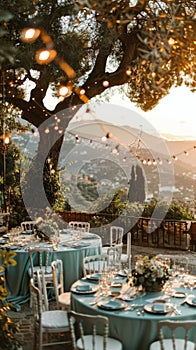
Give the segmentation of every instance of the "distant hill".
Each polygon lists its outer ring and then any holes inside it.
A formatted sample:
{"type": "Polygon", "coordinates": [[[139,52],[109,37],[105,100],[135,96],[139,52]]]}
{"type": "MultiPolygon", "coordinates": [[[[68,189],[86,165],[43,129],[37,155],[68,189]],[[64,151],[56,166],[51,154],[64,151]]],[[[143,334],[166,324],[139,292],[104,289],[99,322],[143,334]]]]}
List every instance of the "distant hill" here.
{"type": "Polygon", "coordinates": [[[196,140],[194,141],[166,141],[168,147],[170,151],[171,156],[175,155],[176,156],[178,157],[178,160],[189,165],[190,166],[194,168],[196,168],[196,140]],[[195,145],[195,150],[194,148],[195,145]]]}

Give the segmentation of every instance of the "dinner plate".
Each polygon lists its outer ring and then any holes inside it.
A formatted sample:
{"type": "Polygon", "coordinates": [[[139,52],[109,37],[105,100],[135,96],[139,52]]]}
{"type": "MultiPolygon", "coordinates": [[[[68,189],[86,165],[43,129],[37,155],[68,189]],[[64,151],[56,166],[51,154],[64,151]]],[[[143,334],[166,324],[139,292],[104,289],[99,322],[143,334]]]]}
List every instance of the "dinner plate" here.
{"type": "Polygon", "coordinates": [[[119,271],[118,274],[119,276],[123,277],[127,277],[127,271],[125,270],[121,270],[123,271],[119,271]]]}
{"type": "Polygon", "coordinates": [[[72,292],[79,294],[90,294],[94,293],[98,290],[98,286],[82,285],[75,285],[77,286],[73,286],[71,289],[72,292]]]}
{"type": "Polygon", "coordinates": [[[145,311],[153,314],[157,314],[161,315],[162,314],[166,314],[173,311],[173,306],[171,304],[167,303],[150,303],[152,304],[148,304],[144,305],[144,309],[145,311]]]}
{"type": "Polygon", "coordinates": [[[186,294],[183,292],[175,292],[172,296],[176,298],[185,298],[186,294]]]}
{"type": "Polygon", "coordinates": [[[196,307],[196,296],[189,296],[188,298],[187,296],[186,302],[188,305],[196,307]]]}
{"type": "Polygon", "coordinates": [[[97,306],[102,309],[109,311],[112,311],[124,309],[126,306],[127,308],[127,304],[123,302],[114,300],[109,300],[111,301],[106,300],[108,301],[102,301],[98,302],[97,306]]]}
{"type": "Polygon", "coordinates": [[[89,275],[88,274],[87,279],[95,281],[98,281],[102,276],[102,274],[100,273],[95,273],[97,274],[89,275]]]}

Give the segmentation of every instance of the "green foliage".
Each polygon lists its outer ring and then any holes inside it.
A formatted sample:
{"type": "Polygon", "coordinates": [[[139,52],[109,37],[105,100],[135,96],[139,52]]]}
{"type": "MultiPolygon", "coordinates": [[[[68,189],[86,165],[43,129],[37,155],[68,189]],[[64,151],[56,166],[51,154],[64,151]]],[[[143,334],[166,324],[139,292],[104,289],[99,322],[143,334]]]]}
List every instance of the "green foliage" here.
{"type": "MultiPolygon", "coordinates": [[[[17,350],[20,344],[16,337],[16,332],[17,334],[18,327],[16,323],[12,321],[8,315],[9,308],[9,304],[6,304],[6,298],[8,294],[5,284],[5,279],[4,275],[1,275],[0,278],[0,330],[1,328],[0,335],[0,350],[6,350],[4,349],[13,350],[17,350]]],[[[3,247],[0,251],[0,257],[1,261],[0,272],[4,271],[6,267],[16,265],[16,261],[13,259],[16,255],[17,254],[8,249],[3,249],[3,247]]]]}
{"type": "Polygon", "coordinates": [[[142,215],[144,217],[151,217],[153,212],[155,208],[156,205],[159,210],[160,216],[164,215],[166,212],[165,219],[182,220],[193,220],[194,218],[192,213],[190,212],[188,207],[186,203],[182,202],[180,202],[172,201],[172,202],[167,210],[167,204],[163,202],[157,205],[157,201],[156,200],[152,200],[150,204],[146,204],[142,215]]]}

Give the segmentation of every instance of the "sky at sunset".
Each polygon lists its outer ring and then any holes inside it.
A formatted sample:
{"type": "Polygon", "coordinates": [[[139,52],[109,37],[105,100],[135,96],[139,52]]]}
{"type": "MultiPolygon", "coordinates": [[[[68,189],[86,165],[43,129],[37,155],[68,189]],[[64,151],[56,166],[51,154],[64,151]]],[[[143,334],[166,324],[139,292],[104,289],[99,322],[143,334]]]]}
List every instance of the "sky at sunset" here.
{"type": "Polygon", "coordinates": [[[110,101],[112,103],[124,106],[138,112],[141,116],[147,120],[160,134],[167,137],[167,138],[179,140],[190,139],[196,139],[196,92],[192,93],[189,88],[182,86],[184,87],[172,88],[169,94],[162,99],[156,107],[152,110],[148,112],[144,112],[140,109],[136,108],[134,104],[127,99],[122,99],[120,95],[112,97],[110,101]]]}

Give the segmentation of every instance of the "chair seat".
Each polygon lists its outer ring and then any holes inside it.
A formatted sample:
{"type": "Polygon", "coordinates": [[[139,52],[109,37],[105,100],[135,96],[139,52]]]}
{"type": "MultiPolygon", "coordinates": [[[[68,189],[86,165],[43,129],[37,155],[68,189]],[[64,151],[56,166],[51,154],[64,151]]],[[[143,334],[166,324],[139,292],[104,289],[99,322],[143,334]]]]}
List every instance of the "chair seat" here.
{"type": "MultiPolygon", "coordinates": [[[[122,343],[119,341],[115,339],[109,337],[108,339],[107,337],[107,350],[122,350],[122,343]]],[[[85,335],[84,338],[85,346],[85,350],[92,350],[92,336],[90,335],[85,335]]],[[[95,345],[95,350],[103,350],[103,337],[99,335],[96,336],[95,345]]],[[[82,350],[83,348],[81,339],[78,339],[77,342],[77,347],[82,350]]]]}
{"type": "MultiPolygon", "coordinates": [[[[44,272],[46,281],[49,279],[50,280],[52,280],[53,276],[52,278],[52,270],[51,266],[46,266],[48,267],[42,266],[41,269],[44,272]]],[[[37,271],[40,270],[40,266],[34,266],[33,269],[35,275],[37,271]]],[[[31,271],[32,271],[30,267],[28,271],[29,276],[31,276],[31,271]]]]}
{"type": "MultiPolygon", "coordinates": [[[[164,348],[166,350],[173,350],[174,348],[171,339],[165,339],[163,340],[164,348]]],[[[184,346],[185,342],[184,339],[175,339],[176,349],[179,350],[184,350],[184,346]]],[[[160,341],[154,341],[150,346],[149,350],[161,350],[161,345],[160,341]]],[[[188,340],[186,350],[194,350],[194,343],[188,340]]]]}
{"type": "Polygon", "coordinates": [[[67,329],[69,329],[69,325],[67,313],[66,311],[58,310],[52,310],[50,311],[46,311],[42,312],[42,327],[50,329],[51,328],[63,328],[67,327],[67,329]]]}
{"type": "Polygon", "coordinates": [[[63,305],[69,306],[71,303],[71,292],[67,292],[60,294],[58,298],[59,303],[63,305]]]}

